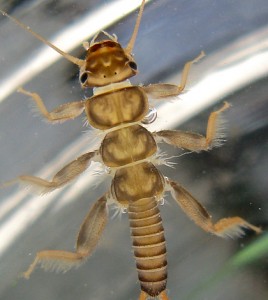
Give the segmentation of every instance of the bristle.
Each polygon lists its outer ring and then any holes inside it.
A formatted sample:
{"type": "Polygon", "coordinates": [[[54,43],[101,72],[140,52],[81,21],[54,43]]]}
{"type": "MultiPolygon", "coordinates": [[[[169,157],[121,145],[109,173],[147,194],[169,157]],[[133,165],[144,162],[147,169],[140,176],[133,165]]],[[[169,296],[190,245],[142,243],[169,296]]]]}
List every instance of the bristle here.
{"type": "Polygon", "coordinates": [[[226,140],[225,141],[226,136],[226,132],[227,130],[226,125],[227,123],[225,119],[222,115],[219,115],[217,118],[215,126],[215,137],[214,137],[212,142],[209,148],[211,149],[215,147],[220,147],[226,140]]]}
{"type": "Polygon", "coordinates": [[[177,163],[175,162],[169,161],[172,159],[178,156],[168,156],[168,154],[164,152],[160,152],[153,158],[151,159],[153,160],[152,162],[157,165],[164,165],[169,167],[174,168],[177,163]]]}
{"type": "Polygon", "coordinates": [[[33,182],[29,182],[28,180],[24,180],[24,179],[20,177],[15,180],[19,183],[20,187],[21,188],[32,194],[38,195],[41,196],[49,193],[54,191],[56,189],[56,185],[55,187],[53,187],[54,183],[50,182],[52,184],[47,185],[47,187],[41,186],[43,187],[41,187],[33,182]]]}
{"type": "Polygon", "coordinates": [[[249,223],[243,219],[239,217],[234,217],[232,218],[226,218],[222,219],[214,225],[215,227],[215,234],[221,237],[226,238],[226,237],[233,238],[237,238],[241,237],[245,234],[245,230],[248,229],[254,231],[258,234],[262,231],[260,228],[253,225],[249,223]]]}
{"type": "Polygon", "coordinates": [[[219,236],[225,238],[233,238],[231,239],[239,238],[245,235],[245,231],[246,227],[243,227],[239,225],[236,225],[238,226],[228,228],[222,232],[216,234],[219,236]]]}
{"type": "Polygon", "coordinates": [[[71,269],[73,268],[77,268],[85,261],[83,260],[76,261],[64,260],[53,259],[49,258],[51,259],[42,259],[41,263],[40,261],[41,268],[47,271],[59,273],[65,273],[71,269]]]}

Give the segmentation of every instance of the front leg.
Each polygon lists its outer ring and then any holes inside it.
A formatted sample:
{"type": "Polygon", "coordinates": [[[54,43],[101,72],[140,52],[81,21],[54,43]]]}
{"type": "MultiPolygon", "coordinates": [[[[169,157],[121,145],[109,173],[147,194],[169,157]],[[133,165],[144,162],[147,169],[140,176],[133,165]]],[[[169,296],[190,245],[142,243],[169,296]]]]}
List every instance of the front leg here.
{"type": "Polygon", "coordinates": [[[167,188],[171,193],[173,197],[177,202],[190,219],[191,219],[200,227],[204,230],[211,233],[221,237],[238,237],[243,235],[245,228],[253,230],[257,233],[261,233],[261,229],[251,224],[242,218],[237,216],[228,218],[224,218],[213,224],[211,217],[205,208],[186,190],[179,184],[173,181],[167,181],[167,188]]]}
{"type": "Polygon", "coordinates": [[[223,106],[218,110],[211,113],[208,120],[207,126],[206,137],[199,134],[190,132],[185,132],[177,130],[164,130],[154,133],[155,137],[160,141],[163,141],[169,144],[180,148],[198,152],[199,151],[212,149],[213,147],[217,147],[221,146],[224,137],[223,126],[223,119],[221,114],[230,107],[229,103],[225,102],[223,106]]]}
{"type": "Polygon", "coordinates": [[[82,224],[78,235],[75,252],[71,252],[59,250],[45,250],[37,253],[35,258],[33,262],[27,270],[27,271],[22,274],[24,278],[28,279],[38,264],[46,270],[52,270],[65,272],[74,267],[79,267],[92,253],[96,247],[102,234],[108,219],[107,208],[107,199],[106,194],[95,203],[84,220],[82,224]]]}
{"type": "Polygon", "coordinates": [[[191,66],[205,56],[205,53],[202,51],[196,58],[192,60],[187,62],[184,66],[182,73],[181,81],[179,85],[167,84],[163,83],[155,84],[151,84],[147,86],[142,87],[146,93],[154,98],[159,99],[168,97],[177,96],[182,93],[186,86],[191,66]]]}
{"type": "Polygon", "coordinates": [[[50,182],[39,177],[27,175],[22,175],[15,179],[5,183],[4,186],[8,186],[17,182],[21,183],[27,187],[32,189],[40,194],[44,194],[50,192],[67,184],[78,176],[87,169],[92,159],[98,160],[98,151],[93,151],[95,152],[90,152],[82,155],[64,167],[58,172],[56,174],[50,182]]]}
{"type": "Polygon", "coordinates": [[[84,101],[74,102],[68,103],[61,105],[52,111],[48,112],[40,96],[36,93],[29,92],[22,88],[19,88],[18,91],[19,92],[31,97],[35,103],[39,111],[48,121],[52,123],[63,122],[70,119],[73,119],[81,115],[84,110],[84,101]]]}

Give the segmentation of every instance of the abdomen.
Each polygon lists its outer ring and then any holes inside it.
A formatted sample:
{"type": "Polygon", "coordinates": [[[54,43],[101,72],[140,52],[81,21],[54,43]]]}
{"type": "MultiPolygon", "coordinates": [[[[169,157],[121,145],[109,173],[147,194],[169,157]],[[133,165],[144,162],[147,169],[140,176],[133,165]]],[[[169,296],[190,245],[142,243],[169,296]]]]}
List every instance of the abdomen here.
{"type": "Polygon", "coordinates": [[[155,297],[161,293],[166,288],[167,272],[166,250],[165,243],[164,230],[162,225],[162,221],[158,207],[157,202],[154,197],[137,200],[130,204],[128,209],[130,225],[132,236],[134,253],[141,289],[152,297],[155,297]]]}

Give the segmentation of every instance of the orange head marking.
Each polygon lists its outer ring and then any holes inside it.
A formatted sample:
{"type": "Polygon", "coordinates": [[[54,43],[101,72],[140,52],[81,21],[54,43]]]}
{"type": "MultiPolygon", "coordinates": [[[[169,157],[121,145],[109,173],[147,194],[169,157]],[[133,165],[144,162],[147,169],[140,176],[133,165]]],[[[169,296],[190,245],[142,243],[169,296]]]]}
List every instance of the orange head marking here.
{"type": "Polygon", "coordinates": [[[140,9],[132,35],[126,48],[122,48],[118,42],[116,36],[112,36],[105,32],[102,32],[110,39],[98,42],[94,42],[98,35],[98,33],[93,39],[90,44],[91,45],[85,44],[87,52],[86,58],[83,65],[80,68],[80,76],[79,76],[82,87],[99,87],[123,81],[137,74],[137,65],[133,58],[132,53],[131,55],[134,46],[141,20],[142,15],[145,4],[145,0],[142,0],[140,9]]]}
{"type": "Polygon", "coordinates": [[[86,59],[83,60],[66,53],[29,28],[29,27],[0,9],[0,12],[22,28],[30,33],[42,42],[50,47],[67,59],[80,67],[80,76],[79,76],[82,87],[99,87],[126,80],[127,79],[137,74],[137,65],[135,62],[131,53],[135,43],[143,11],[145,4],[145,0],[142,1],[139,12],[132,35],[126,48],[122,48],[118,42],[116,36],[103,32],[110,39],[98,42],[94,42],[98,34],[94,37],[90,44],[84,42],[84,45],[87,51],[86,59]]]}
{"type": "Polygon", "coordinates": [[[98,87],[107,85],[113,83],[119,82],[127,79],[137,74],[137,66],[131,54],[127,53],[116,40],[114,37],[110,40],[104,40],[96,43],[94,39],[86,53],[85,65],[81,67],[80,72],[80,82],[83,87],[98,87]]]}

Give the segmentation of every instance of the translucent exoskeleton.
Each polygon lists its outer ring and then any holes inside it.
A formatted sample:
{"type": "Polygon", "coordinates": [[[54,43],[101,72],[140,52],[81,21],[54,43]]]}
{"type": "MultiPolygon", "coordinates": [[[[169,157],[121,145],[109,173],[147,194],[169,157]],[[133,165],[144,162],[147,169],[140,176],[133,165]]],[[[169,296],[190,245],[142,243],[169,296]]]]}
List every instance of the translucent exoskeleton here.
{"type": "Polygon", "coordinates": [[[166,290],[167,278],[167,264],[164,231],[158,205],[164,193],[168,191],[186,214],[203,230],[221,237],[233,237],[240,236],[246,227],[260,234],[261,230],[238,216],[221,219],[215,223],[204,207],[180,184],[162,175],[155,165],[161,161],[158,157],[158,143],[163,142],[179,148],[197,152],[210,150],[221,145],[223,136],[222,127],[222,115],[230,106],[226,101],[220,109],[211,113],[208,120],[206,135],[175,130],[164,130],[151,133],[142,124],[154,120],[156,116],[149,108],[149,97],[163,101],[167,97],[179,95],[185,88],[191,65],[199,60],[204,54],[203,52],[193,60],[186,63],[182,72],[181,82],[177,85],[160,83],[143,86],[132,86],[128,79],[137,74],[137,65],[132,55],[132,51],[137,35],[145,3],[143,0],[140,9],[132,35],[127,46],[123,48],[118,42],[116,37],[104,32],[107,39],[96,42],[97,34],[90,43],[84,43],[86,51],[86,58],[82,60],[65,53],[17,20],[1,11],[6,16],[80,68],[79,80],[83,88],[94,88],[94,95],[86,100],[64,104],[49,112],[38,94],[19,88],[20,92],[32,98],[43,116],[51,123],[55,123],[70,120],[80,115],[85,111],[88,122],[91,126],[105,133],[100,148],[81,156],[61,169],[50,181],[38,177],[23,175],[12,181],[17,181],[40,190],[40,193],[48,193],[69,183],[86,170],[92,161],[99,161],[112,170],[113,177],[110,190],[94,203],[82,224],[78,234],[75,252],[59,250],[44,250],[37,253],[33,262],[23,274],[28,279],[38,264],[45,269],[66,271],[83,263],[95,249],[106,225],[108,218],[108,202],[112,201],[128,213],[134,253],[141,290],[139,300],[145,300],[149,298],[168,299],[166,290]]]}

